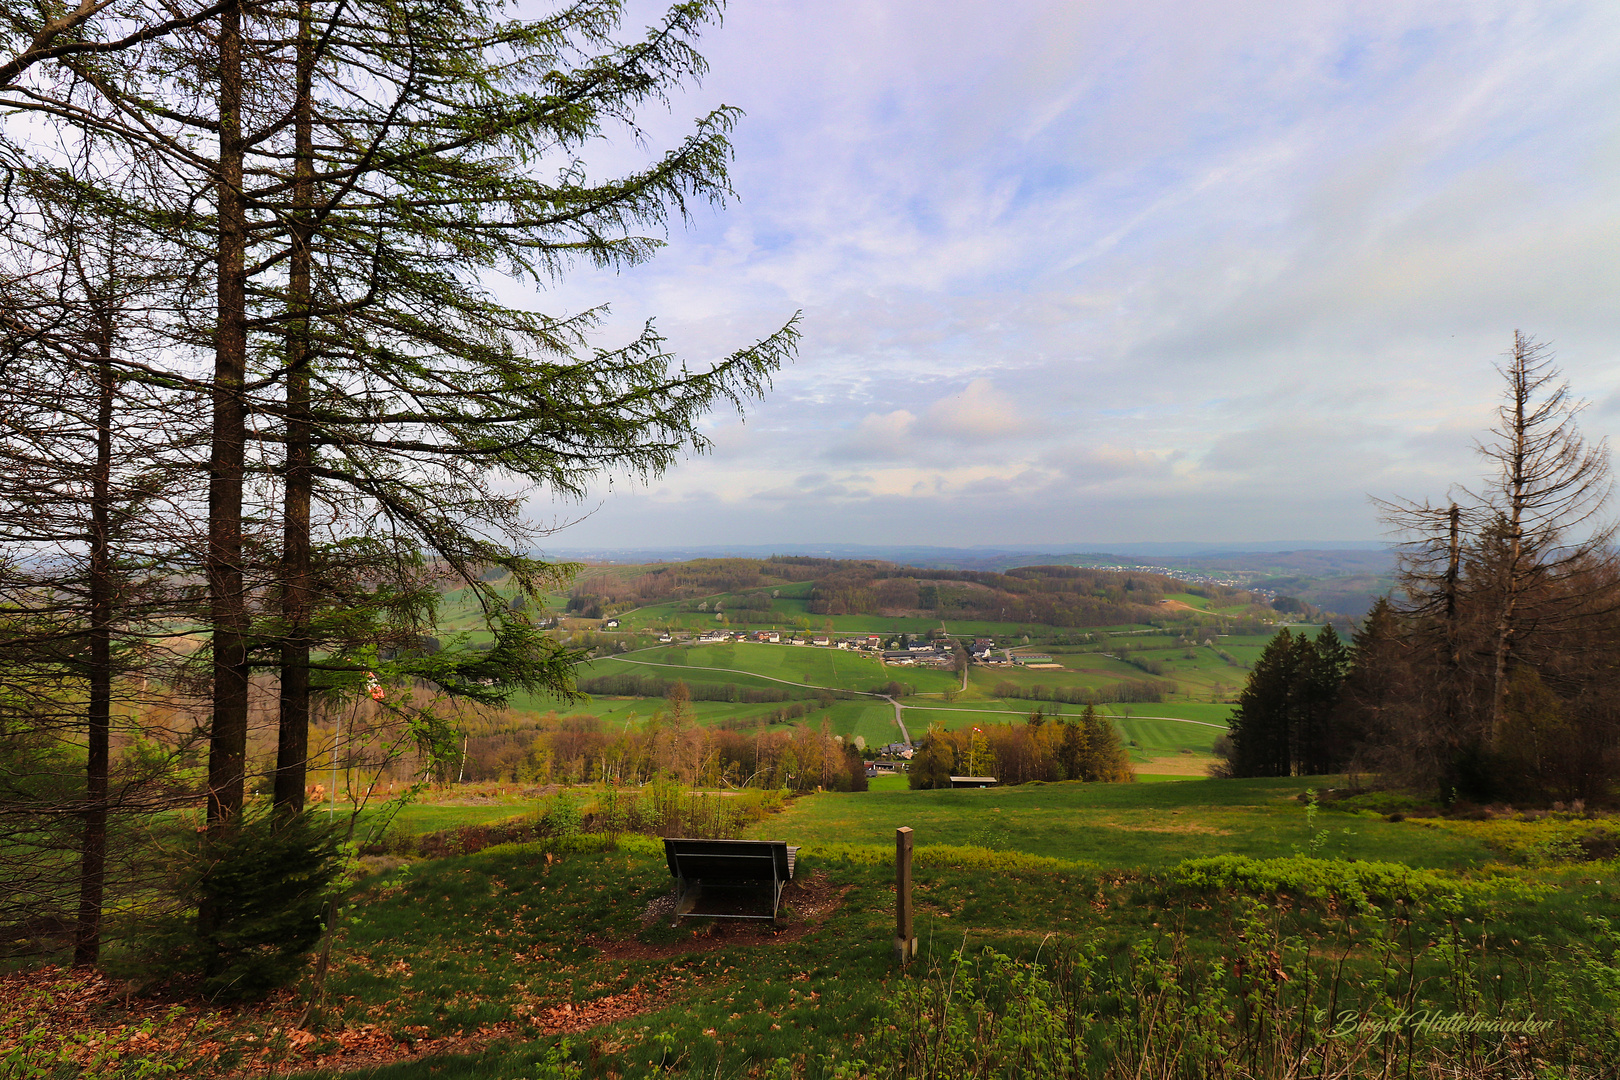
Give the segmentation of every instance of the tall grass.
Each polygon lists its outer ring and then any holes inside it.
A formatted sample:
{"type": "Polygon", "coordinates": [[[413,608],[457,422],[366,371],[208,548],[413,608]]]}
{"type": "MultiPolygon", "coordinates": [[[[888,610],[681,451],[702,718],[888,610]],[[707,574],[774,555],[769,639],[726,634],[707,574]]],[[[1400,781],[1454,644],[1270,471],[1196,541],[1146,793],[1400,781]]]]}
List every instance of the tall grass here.
{"type": "Polygon", "coordinates": [[[1143,940],[1111,957],[1086,944],[1044,945],[1033,960],[1016,960],[992,949],[954,951],[947,961],[899,984],[890,1001],[894,1021],[871,1048],[868,1076],[911,1080],[979,1077],[1216,1080],[1220,1078],[1360,1078],[1612,1077],[1620,1067],[1620,939],[1606,920],[1592,918],[1589,942],[1572,947],[1567,962],[1516,971],[1505,992],[1500,964],[1466,942],[1458,927],[1426,941],[1410,935],[1410,924],[1398,918],[1364,920],[1365,939],[1324,956],[1308,941],[1280,933],[1280,921],[1265,905],[1253,904],[1228,955],[1215,960],[1197,953],[1183,934],[1143,940]]]}

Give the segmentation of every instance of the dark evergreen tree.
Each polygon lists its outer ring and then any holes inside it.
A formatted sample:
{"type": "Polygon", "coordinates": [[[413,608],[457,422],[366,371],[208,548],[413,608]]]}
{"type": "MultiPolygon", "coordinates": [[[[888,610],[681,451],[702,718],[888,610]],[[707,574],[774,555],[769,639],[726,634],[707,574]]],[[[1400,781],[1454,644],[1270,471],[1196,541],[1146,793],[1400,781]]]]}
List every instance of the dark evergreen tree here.
{"type": "Polygon", "coordinates": [[[1066,779],[1081,779],[1086,749],[1086,733],[1080,725],[1060,716],[1056,721],[1062,731],[1056,749],[1057,762],[1066,779]]]}
{"type": "Polygon", "coordinates": [[[1243,777],[1285,776],[1291,773],[1293,719],[1301,665],[1301,642],[1307,650],[1311,647],[1307,638],[1296,638],[1286,627],[1270,641],[1256,662],[1232,716],[1229,737],[1231,745],[1230,763],[1232,775],[1243,777]]]}
{"type": "Polygon", "coordinates": [[[1295,771],[1305,775],[1317,775],[1339,771],[1348,755],[1339,732],[1335,730],[1334,716],[1342,685],[1350,663],[1350,654],[1331,625],[1325,625],[1312,641],[1301,634],[1295,639],[1299,660],[1299,674],[1294,703],[1292,764],[1295,771]]]}
{"type": "Polygon", "coordinates": [[[1335,737],[1348,768],[1387,771],[1393,763],[1386,759],[1398,733],[1412,730],[1406,720],[1411,646],[1403,620],[1386,596],[1378,599],[1351,638],[1349,663],[1333,718],[1335,737]]]}
{"type": "Polygon", "coordinates": [[[1283,629],[1274,637],[1256,663],[1233,716],[1229,738],[1230,776],[1272,776],[1324,774],[1342,769],[1349,754],[1348,742],[1337,726],[1337,707],[1351,655],[1331,626],[1324,626],[1315,639],[1283,629]]]}
{"type": "Polygon", "coordinates": [[[1077,778],[1089,782],[1129,782],[1135,779],[1128,756],[1111,719],[1088,704],[1083,711],[1078,725],[1084,734],[1084,749],[1077,778]]]}

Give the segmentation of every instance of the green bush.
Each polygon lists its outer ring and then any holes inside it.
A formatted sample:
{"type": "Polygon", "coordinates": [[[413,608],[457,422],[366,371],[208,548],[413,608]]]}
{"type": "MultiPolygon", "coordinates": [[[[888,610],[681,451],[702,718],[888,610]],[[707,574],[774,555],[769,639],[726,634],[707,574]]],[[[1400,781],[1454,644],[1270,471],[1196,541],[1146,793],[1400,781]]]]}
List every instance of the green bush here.
{"type": "Polygon", "coordinates": [[[628,798],[627,821],[628,827],[631,832],[647,834],[657,830],[657,807],[654,799],[634,793],[628,798]]]}
{"type": "Polygon", "coordinates": [[[583,823],[583,814],[580,804],[566,792],[558,792],[555,796],[542,817],[542,823],[547,832],[554,836],[562,837],[580,834],[583,823]]]}
{"type": "MultiPolygon", "coordinates": [[[[918,868],[950,868],[997,874],[1023,872],[1082,874],[1098,871],[1098,865],[1091,863],[1065,860],[1013,851],[1001,851],[983,847],[960,845],[924,845],[914,848],[913,865],[918,868]]],[[[819,844],[803,846],[801,854],[824,860],[836,860],[858,865],[871,866],[892,865],[894,858],[893,845],[819,844]]]]}
{"type": "Polygon", "coordinates": [[[268,815],[247,817],[236,830],[223,835],[191,834],[191,843],[172,847],[167,904],[150,925],[133,928],[139,948],[137,974],[143,977],[201,974],[203,994],[217,1000],[256,999],[291,981],[303,968],[304,958],[324,934],[326,906],[339,887],[345,864],[337,830],[320,816],[307,812],[290,821],[278,821],[268,815]]]}
{"type": "Polygon", "coordinates": [[[1381,902],[1401,901],[1424,902],[1447,897],[1476,901],[1513,897],[1530,899],[1552,890],[1548,887],[1508,878],[1475,883],[1443,872],[1378,861],[1345,861],[1298,856],[1272,859],[1255,859],[1243,856],[1225,855],[1184,860],[1171,873],[1176,885],[1204,892],[1225,889],[1261,896],[1288,894],[1342,904],[1352,911],[1368,911],[1381,902]]]}

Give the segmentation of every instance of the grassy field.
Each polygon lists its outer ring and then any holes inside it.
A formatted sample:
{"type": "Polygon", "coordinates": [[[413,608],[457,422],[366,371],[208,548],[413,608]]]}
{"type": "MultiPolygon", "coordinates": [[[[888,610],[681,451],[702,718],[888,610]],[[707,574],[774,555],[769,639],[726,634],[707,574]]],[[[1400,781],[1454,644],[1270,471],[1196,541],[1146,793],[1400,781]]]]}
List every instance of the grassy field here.
{"type": "MultiPolygon", "coordinates": [[[[731,684],[743,688],[783,690],[812,699],[818,686],[862,694],[899,680],[918,692],[902,699],[907,730],[915,740],[935,724],[949,730],[978,723],[1018,722],[1038,706],[1046,716],[1078,716],[1081,705],[994,696],[996,684],[1005,681],[1024,687],[1101,687],[1127,679],[1148,677],[1138,668],[1089,651],[1058,654],[1065,669],[971,668],[966,692],[959,692],[959,676],[951,672],[885,666],[873,657],[833,649],[748,643],[712,645],[671,645],[593,661],[579,669],[581,679],[620,673],[699,683],[731,684]]],[[[1166,771],[1198,774],[1231,713],[1229,704],[1175,700],[1158,703],[1104,705],[1101,710],[1113,718],[1139,767],[1180,753],[1198,757],[1198,767],[1166,771]]],[[[639,724],[668,704],[663,699],[603,696],[566,706],[544,696],[518,695],[512,707],[531,714],[595,715],[606,728],[639,724]]],[[[891,706],[879,698],[860,697],[817,709],[803,721],[818,725],[825,719],[834,733],[876,745],[898,739],[891,706]]],[[[747,722],[764,718],[781,705],[694,701],[691,708],[698,723],[747,722]]]]}
{"type": "MultiPolygon", "coordinates": [[[[1339,782],[1327,777],[1169,784],[1053,784],[973,791],[909,792],[903,778],[881,778],[868,793],[805,795],[751,831],[802,845],[780,926],[668,921],[669,876],[657,840],[576,837],[409,864],[384,861],[343,914],[323,985],[224,1013],[190,1001],[152,1031],[157,1044],[180,1075],[204,1075],[186,1056],[212,1047],[219,1074],[388,1080],[578,1080],[890,1077],[917,1035],[946,1054],[954,1023],[971,1036],[944,1075],[1048,1076],[1017,1055],[1032,1035],[1008,1004],[1027,1001],[1077,1022],[1059,1042],[1079,1057],[1070,1076],[1137,1076],[1134,1053],[1165,1055],[1141,1075],[1163,1075],[1204,1015],[1213,1026],[1196,1039],[1198,1066],[1220,1062],[1228,1075],[1277,1076],[1287,1063],[1340,1046],[1323,1025],[1340,1011],[1383,1022],[1406,1011],[1548,1022],[1533,1039],[1460,1043],[1421,1030],[1386,1043],[1360,1075],[1493,1077],[1600,1078],[1620,1054],[1620,939],[1588,913],[1613,911],[1620,863],[1567,861],[1572,836],[1605,825],[1567,814],[1534,821],[1386,820],[1375,814],[1308,809],[1298,796],[1339,782]],[[892,959],[892,842],[898,825],[914,828],[917,965],[902,975],[892,959]],[[1221,886],[1203,884],[1187,859],[1248,856],[1259,877],[1221,886]],[[1251,1059],[1256,1040],[1293,1032],[1272,1058],[1251,1059]],[[1343,891],[1353,879],[1371,882],[1362,901],[1343,891]],[[1172,1036],[1161,1039],[1137,1024],[1151,1017],[1172,1036]],[[1257,1009],[1265,1028],[1232,1026],[1257,1009]],[[1377,885],[1404,866],[1408,884],[1377,885]]],[[[509,796],[484,800],[457,793],[458,800],[412,808],[408,829],[470,824],[537,807],[509,796]]],[[[0,1026],[37,1023],[56,1004],[78,1000],[64,972],[24,975],[36,996],[0,1026]]],[[[114,1032],[138,999],[110,998],[89,1023],[114,1032]]]]}
{"type": "Polygon", "coordinates": [[[735,682],[745,685],[766,685],[822,686],[862,692],[889,681],[894,675],[877,659],[837,649],[771,644],[737,643],[713,645],[674,646],[641,651],[631,656],[595,662],[590,673],[636,668],[640,674],[653,674],[663,678],[683,678],[696,681],[735,682]]]}
{"type": "MultiPolygon", "coordinates": [[[[919,844],[973,845],[1109,866],[1161,870],[1188,858],[1224,854],[1266,857],[1308,848],[1312,835],[1298,798],[1307,787],[1329,788],[1342,777],[1233,781],[1198,780],[1172,785],[1033,784],[980,790],[930,791],[878,791],[855,794],[826,794],[794,801],[785,813],[756,827],[758,834],[789,837],[795,843],[892,843],[895,827],[912,826],[919,844]]],[[[1409,865],[1456,869],[1487,862],[1489,851],[1481,839],[1407,824],[1357,818],[1348,834],[1336,831],[1328,837],[1323,850],[1334,857],[1396,860],[1409,865]]],[[[1348,827],[1352,822],[1335,818],[1329,825],[1348,827]]]]}

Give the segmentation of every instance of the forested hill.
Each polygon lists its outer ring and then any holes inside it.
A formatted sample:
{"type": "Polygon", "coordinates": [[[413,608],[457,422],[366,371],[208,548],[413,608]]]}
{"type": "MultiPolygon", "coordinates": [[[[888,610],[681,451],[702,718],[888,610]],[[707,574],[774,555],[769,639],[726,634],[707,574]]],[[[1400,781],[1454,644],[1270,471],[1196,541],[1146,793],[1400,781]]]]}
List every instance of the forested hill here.
{"type": "Polygon", "coordinates": [[[675,564],[586,568],[569,595],[571,610],[621,611],[638,606],[728,595],[727,610],[741,614],[756,606],[767,610],[772,592],[791,585],[796,595],[807,596],[809,615],[938,616],[944,618],[1022,622],[1071,627],[1138,623],[1165,616],[1167,610],[1186,611],[1188,599],[1229,611],[1257,602],[1248,592],[1223,586],[1193,584],[1155,573],[1064,566],[1020,567],[1003,572],[928,569],[868,560],[836,560],[781,555],[766,559],[705,559],[675,564]]]}

